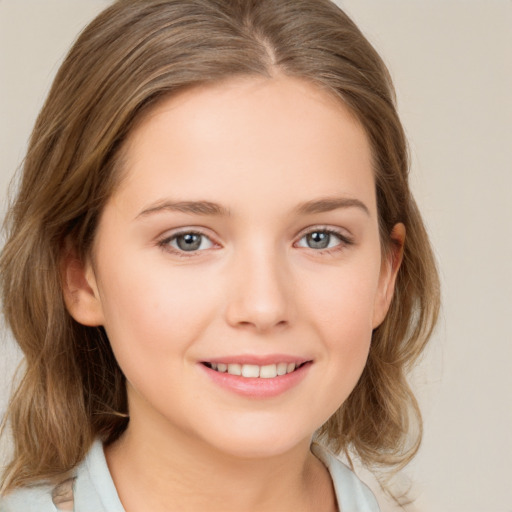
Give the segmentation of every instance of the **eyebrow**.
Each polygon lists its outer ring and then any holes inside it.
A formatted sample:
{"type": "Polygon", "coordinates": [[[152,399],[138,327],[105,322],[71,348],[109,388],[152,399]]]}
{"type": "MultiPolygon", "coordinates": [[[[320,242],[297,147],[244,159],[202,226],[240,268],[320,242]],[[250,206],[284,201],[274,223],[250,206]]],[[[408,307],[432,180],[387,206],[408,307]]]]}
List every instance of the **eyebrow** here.
{"type": "Polygon", "coordinates": [[[219,204],[207,201],[162,201],[150,207],[145,209],[137,215],[137,218],[164,211],[173,211],[190,214],[209,216],[229,216],[230,214],[229,210],[219,204]]]}
{"type": "MultiPolygon", "coordinates": [[[[143,217],[164,211],[174,211],[189,214],[208,216],[230,216],[230,210],[214,202],[206,201],[161,201],[139,213],[136,218],[143,217]]],[[[353,198],[330,197],[308,201],[300,204],[295,208],[295,212],[302,215],[322,213],[332,211],[338,209],[357,208],[370,215],[368,207],[360,200],[353,198]]]]}
{"type": "Polygon", "coordinates": [[[338,209],[353,208],[357,208],[370,215],[369,208],[361,201],[355,198],[333,197],[328,197],[310,201],[302,203],[296,208],[296,212],[300,214],[312,214],[328,212],[338,209]]]}

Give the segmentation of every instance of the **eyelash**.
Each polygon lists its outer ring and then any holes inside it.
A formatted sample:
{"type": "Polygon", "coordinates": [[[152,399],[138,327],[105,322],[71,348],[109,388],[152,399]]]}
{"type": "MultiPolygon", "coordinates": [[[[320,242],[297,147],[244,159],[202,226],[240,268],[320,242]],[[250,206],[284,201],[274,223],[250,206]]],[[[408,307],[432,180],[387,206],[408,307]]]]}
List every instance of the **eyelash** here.
{"type": "MultiPolygon", "coordinates": [[[[328,255],[337,253],[354,244],[354,240],[350,237],[332,228],[318,226],[314,228],[302,233],[299,238],[299,241],[313,233],[324,233],[330,236],[334,236],[339,239],[339,243],[332,248],[318,249],[308,248],[317,253],[328,255]]],[[[179,257],[186,258],[194,257],[205,250],[185,251],[173,248],[170,243],[179,237],[185,235],[195,235],[209,239],[214,246],[215,244],[208,235],[200,231],[191,229],[193,230],[185,230],[178,232],[159,240],[157,245],[163,250],[179,257]]]]}
{"type": "Polygon", "coordinates": [[[315,252],[324,255],[328,255],[335,254],[341,251],[354,244],[354,240],[347,235],[335,229],[327,227],[318,226],[312,229],[309,229],[301,234],[299,240],[300,241],[305,238],[305,237],[314,233],[324,233],[330,236],[338,237],[339,243],[333,247],[321,249],[317,249],[309,248],[315,252]]]}

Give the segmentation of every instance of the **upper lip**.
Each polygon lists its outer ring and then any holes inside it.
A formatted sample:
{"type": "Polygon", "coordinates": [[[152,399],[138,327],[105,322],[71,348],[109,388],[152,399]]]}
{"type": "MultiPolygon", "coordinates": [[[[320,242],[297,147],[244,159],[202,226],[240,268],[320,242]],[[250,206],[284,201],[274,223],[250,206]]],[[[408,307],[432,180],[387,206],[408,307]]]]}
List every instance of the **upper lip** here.
{"type": "Polygon", "coordinates": [[[220,364],[218,363],[227,364],[248,364],[262,366],[281,363],[291,363],[302,364],[312,360],[306,357],[283,354],[272,354],[270,355],[240,355],[210,358],[200,361],[203,363],[220,364]]]}

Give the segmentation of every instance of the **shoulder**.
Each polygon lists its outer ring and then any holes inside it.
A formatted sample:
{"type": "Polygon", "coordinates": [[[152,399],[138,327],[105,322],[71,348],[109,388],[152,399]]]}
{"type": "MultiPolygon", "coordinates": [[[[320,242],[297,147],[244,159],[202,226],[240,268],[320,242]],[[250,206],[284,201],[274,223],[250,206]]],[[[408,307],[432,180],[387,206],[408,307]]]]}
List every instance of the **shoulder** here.
{"type": "Polygon", "coordinates": [[[48,485],[38,485],[36,486],[17,489],[0,498],[0,512],[56,512],[57,510],[52,499],[52,487],[48,485]]]}
{"type": "Polygon", "coordinates": [[[37,485],[30,487],[18,489],[0,498],[0,512],[61,512],[74,510],[78,512],[88,512],[92,510],[96,512],[124,512],[123,508],[108,469],[104,454],[102,443],[98,440],[93,443],[85,458],[75,469],[71,478],[67,478],[57,485],[37,485]]]}
{"type": "Polygon", "coordinates": [[[311,450],[313,453],[327,468],[330,474],[340,509],[346,512],[380,512],[380,508],[374,495],[367,485],[362,482],[353,471],[337,458],[334,454],[324,447],[317,443],[312,443],[311,450]]]}

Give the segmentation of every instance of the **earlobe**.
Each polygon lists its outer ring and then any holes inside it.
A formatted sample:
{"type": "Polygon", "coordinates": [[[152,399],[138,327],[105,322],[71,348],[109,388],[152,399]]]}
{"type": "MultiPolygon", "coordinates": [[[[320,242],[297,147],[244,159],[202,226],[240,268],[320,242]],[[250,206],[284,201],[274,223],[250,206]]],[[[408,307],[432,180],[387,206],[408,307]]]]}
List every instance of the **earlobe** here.
{"type": "Polygon", "coordinates": [[[78,322],[87,326],[96,326],[103,325],[103,313],[93,268],[89,261],[84,262],[77,256],[75,251],[68,248],[63,255],[61,262],[61,277],[64,300],[68,311],[73,318],[78,322]]]}
{"type": "Polygon", "coordinates": [[[389,309],[394,292],[397,275],[402,262],[406,233],[405,226],[401,223],[397,223],[393,228],[390,236],[391,240],[390,249],[386,253],[382,262],[377,293],[374,307],[373,324],[374,329],[380,325],[384,320],[389,309]]]}

